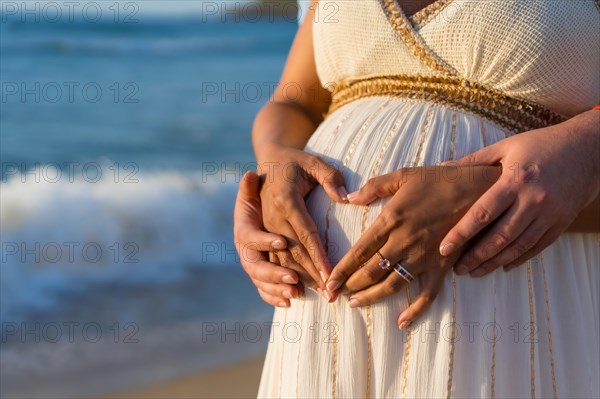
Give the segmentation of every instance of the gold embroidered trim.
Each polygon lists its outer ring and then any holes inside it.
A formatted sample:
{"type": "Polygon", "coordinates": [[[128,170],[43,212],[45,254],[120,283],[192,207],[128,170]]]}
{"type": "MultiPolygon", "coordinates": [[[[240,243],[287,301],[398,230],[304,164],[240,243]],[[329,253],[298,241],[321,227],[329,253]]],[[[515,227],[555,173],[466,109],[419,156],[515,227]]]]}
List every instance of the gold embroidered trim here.
{"type": "Polygon", "coordinates": [[[379,0],[382,8],[388,20],[393,28],[400,36],[403,41],[415,56],[428,67],[445,75],[458,75],[457,71],[434,53],[427,45],[415,30],[411,23],[405,15],[401,7],[396,0],[379,0]]]}
{"type": "Polygon", "coordinates": [[[555,366],[553,349],[552,340],[552,336],[551,321],[550,312],[549,297],[547,285],[546,274],[543,259],[543,251],[540,255],[541,266],[544,286],[545,306],[546,319],[548,328],[548,343],[550,359],[550,365],[554,399],[558,398],[557,390],[557,386],[555,372],[555,366]]]}
{"type": "Polygon", "coordinates": [[[467,111],[482,117],[514,133],[543,128],[564,121],[566,118],[537,104],[514,98],[506,95],[498,90],[487,88],[481,85],[460,78],[416,75],[394,75],[382,77],[370,77],[361,79],[344,81],[334,86],[331,103],[328,114],[332,113],[344,105],[363,98],[376,96],[402,98],[436,103],[456,109],[467,111]]]}
{"type": "Polygon", "coordinates": [[[594,0],[594,3],[599,11],[600,11],[600,0],[594,0]]]}
{"type": "Polygon", "coordinates": [[[452,2],[452,0],[437,0],[408,18],[415,29],[419,29],[429,22],[443,10],[446,6],[452,2]]]}
{"type": "Polygon", "coordinates": [[[532,274],[531,261],[527,261],[527,266],[528,293],[529,302],[530,324],[530,366],[531,388],[531,398],[535,399],[535,365],[534,361],[535,357],[535,339],[534,330],[535,326],[534,317],[533,294],[532,279],[532,274]]]}
{"type": "Polygon", "coordinates": [[[452,294],[452,333],[450,350],[449,357],[448,379],[447,386],[447,399],[450,399],[451,397],[453,382],[453,373],[454,359],[456,339],[456,299],[456,274],[451,270],[452,294]]]}

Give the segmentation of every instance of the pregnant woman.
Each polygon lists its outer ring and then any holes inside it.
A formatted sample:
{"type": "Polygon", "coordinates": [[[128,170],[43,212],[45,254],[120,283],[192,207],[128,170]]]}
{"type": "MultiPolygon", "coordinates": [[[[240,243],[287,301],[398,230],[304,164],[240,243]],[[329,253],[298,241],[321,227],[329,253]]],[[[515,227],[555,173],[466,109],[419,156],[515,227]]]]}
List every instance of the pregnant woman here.
{"type": "Polygon", "coordinates": [[[599,398],[599,289],[598,195],[600,191],[600,110],[594,109],[600,101],[600,6],[596,0],[498,0],[488,1],[314,0],[296,37],[277,91],[256,118],[252,137],[262,179],[249,172],[242,181],[235,212],[235,234],[243,264],[265,301],[277,306],[258,397],[343,398],[541,397],[599,398]]]}

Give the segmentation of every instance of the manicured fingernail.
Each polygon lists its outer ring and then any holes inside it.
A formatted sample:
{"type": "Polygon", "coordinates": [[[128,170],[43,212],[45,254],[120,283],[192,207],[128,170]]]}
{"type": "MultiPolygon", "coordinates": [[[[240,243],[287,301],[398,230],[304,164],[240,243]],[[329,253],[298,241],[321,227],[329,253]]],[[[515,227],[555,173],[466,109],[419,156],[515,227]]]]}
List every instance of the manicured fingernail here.
{"type": "Polygon", "coordinates": [[[284,297],[289,299],[293,298],[293,294],[290,290],[286,290],[282,292],[284,297]]]}
{"type": "Polygon", "coordinates": [[[321,296],[322,296],[329,302],[330,302],[332,298],[332,294],[328,291],[327,290],[323,290],[319,288],[317,291],[319,292],[321,296]]]}
{"type": "Polygon", "coordinates": [[[283,249],[285,247],[282,240],[277,239],[272,242],[272,247],[275,249],[283,249]]]}
{"type": "Polygon", "coordinates": [[[453,243],[445,243],[441,245],[439,250],[441,255],[443,256],[447,256],[453,253],[456,249],[457,248],[455,244],[453,243]]]}
{"type": "Polygon", "coordinates": [[[341,286],[341,282],[334,280],[330,280],[332,281],[327,282],[326,287],[327,285],[327,289],[332,292],[339,288],[341,286]]]}
{"type": "Polygon", "coordinates": [[[399,324],[399,329],[405,329],[409,327],[410,325],[410,321],[404,321],[399,324]]]}
{"type": "Polygon", "coordinates": [[[361,306],[360,302],[355,298],[350,298],[349,303],[350,308],[354,308],[359,307],[361,306]]]}
{"type": "Polygon", "coordinates": [[[282,282],[288,284],[297,284],[297,279],[289,275],[286,275],[282,277],[282,282]]]}
{"type": "Polygon", "coordinates": [[[322,271],[319,271],[319,273],[323,282],[326,282],[328,280],[329,276],[322,271]]]}
{"type": "Polygon", "coordinates": [[[469,269],[466,265],[462,264],[459,264],[456,269],[456,273],[460,275],[464,275],[464,274],[468,273],[469,269]]]}
{"type": "Polygon", "coordinates": [[[337,192],[344,202],[347,202],[348,200],[348,193],[345,187],[343,186],[341,186],[337,188],[337,192]]]}
{"type": "Polygon", "coordinates": [[[287,308],[288,306],[286,302],[284,301],[280,301],[282,302],[279,302],[278,306],[283,308],[287,308]]]}
{"type": "Polygon", "coordinates": [[[348,202],[351,202],[357,198],[358,192],[354,192],[347,194],[346,199],[347,197],[348,202]]]}

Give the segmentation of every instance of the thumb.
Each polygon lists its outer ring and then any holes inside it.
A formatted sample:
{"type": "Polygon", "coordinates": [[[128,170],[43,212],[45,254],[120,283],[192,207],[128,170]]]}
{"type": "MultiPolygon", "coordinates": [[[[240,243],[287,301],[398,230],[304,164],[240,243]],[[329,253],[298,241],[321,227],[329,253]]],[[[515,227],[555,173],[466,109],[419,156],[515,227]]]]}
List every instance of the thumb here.
{"type": "Polygon", "coordinates": [[[280,235],[264,231],[261,215],[262,213],[259,189],[260,183],[260,178],[256,173],[249,171],[243,177],[240,182],[237,198],[234,211],[234,242],[238,245],[259,251],[268,251],[287,248],[287,243],[285,238],[280,235]]]}
{"type": "Polygon", "coordinates": [[[442,163],[441,165],[444,166],[454,165],[459,166],[463,166],[470,165],[468,166],[483,165],[491,165],[499,163],[502,157],[501,150],[501,146],[499,142],[490,146],[482,148],[481,150],[477,151],[457,160],[453,161],[447,161],[442,163]]]}
{"type": "Polygon", "coordinates": [[[260,182],[260,177],[253,171],[247,171],[243,176],[240,182],[238,193],[238,201],[245,201],[253,203],[260,202],[260,196],[259,192],[260,182]]]}
{"type": "Polygon", "coordinates": [[[382,198],[392,196],[397,192],[404,181],[403,177],[402,170],[384,175],[372,178],[356,192],[348,194],[348,200],[351,204],[358,205],[365,205],[369,204],[378,198],[382,198]]]}
{"type": "Polygon", "coordinates": [[[333,201],[341,203],[347,202],[347,196],[348,194],[342,173],[337,169],[319,157],[313,156],[309,167],[305,167],[305,172],[318,182],[324,189],[326,193],[333,201]]]}

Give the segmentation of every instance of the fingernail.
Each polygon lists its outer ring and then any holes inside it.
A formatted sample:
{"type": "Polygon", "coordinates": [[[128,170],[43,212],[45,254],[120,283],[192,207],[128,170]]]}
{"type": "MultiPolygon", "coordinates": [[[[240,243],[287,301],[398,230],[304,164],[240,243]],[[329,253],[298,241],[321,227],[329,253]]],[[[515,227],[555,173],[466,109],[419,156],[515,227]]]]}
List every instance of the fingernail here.
{"type": "Polygon", "coordinates": [[[447,256],[453,253],[456,249],[457,248],[455,244],[453,243],[445,243],[441,245],[439,251],[442,256],[447,256]]]}
{"type": "Polygon", "coordinates": [[[346,199],[347,197],[348,202],[352,202],[356,197],[358,193],[359,192],[353,192],[348,194],[347,193],[346,199]]]}
{"type": "Polygon", "coordinates": [[[283,296],[289,299],[293,298],[293,295],[291,291],[290,290],[286,290],[283,292],[283,296]]]}
{"type": "Polygon", "coordinates": [[[399,324],[399,329],[405,329],[410,326],[410,321],[404,321],[399,324]]]}
{"type": "Polygon", "coordinates": [[[282,282],[288,284],[296,284],[298,281],[293,277],[289,275],[286,275],[282,277],[282,282]]]}
{"type": "Polygon", "coordinates": [[[319,288],[317,290],[321,296],[322,296],[329,302],[331,301],[332,297],[331,293],[326,290],[323,290],[319,288]]]}
{"type": "Polygon", "coordinates": [[[464,275],[464,274],[468,273],[469,269],[466,265],[462,264],[459,264],[456,269],[456,273],[460,275],[464,275]]]}
{"type": "Polygon", "coordinates": [[[282,302],[279,302],[278,306],[283,308],[287,308],[288,307],[286,302],[284,301],[280,301],[282,302]]]}
{"type": "Polygon", "coordinates": [[[343,186],[341,186],[337,188],[337,192],[344,202],[347,202],[348,200],[348,193],[345,187],[343,186]]]}
{"type": "Polygon", "coordinates": [[[326,285],[328,290],[332,292],[339,288],[341,286],[341,282],[334,280],[330,280],[326,285]]]}
{"type": "Polygon", "coordinates": [[[283,249],[284,247],[284,245],[282,241],[278,239],[277,239],[272,242],[272,247],[276,249],[283,249]]]}
{"type": "Polygon", "coordinates": [[[319,273],[323,282],[326,282],[328,278],[328,277],[323,271],[319,271],[319,273]]]}
{"type": "Polygon", "coordinates": [[[354,308],[359,307],[361,306],[360,302],[355,298],[350,298],[349,303],[350,308],[354,308]]]}

